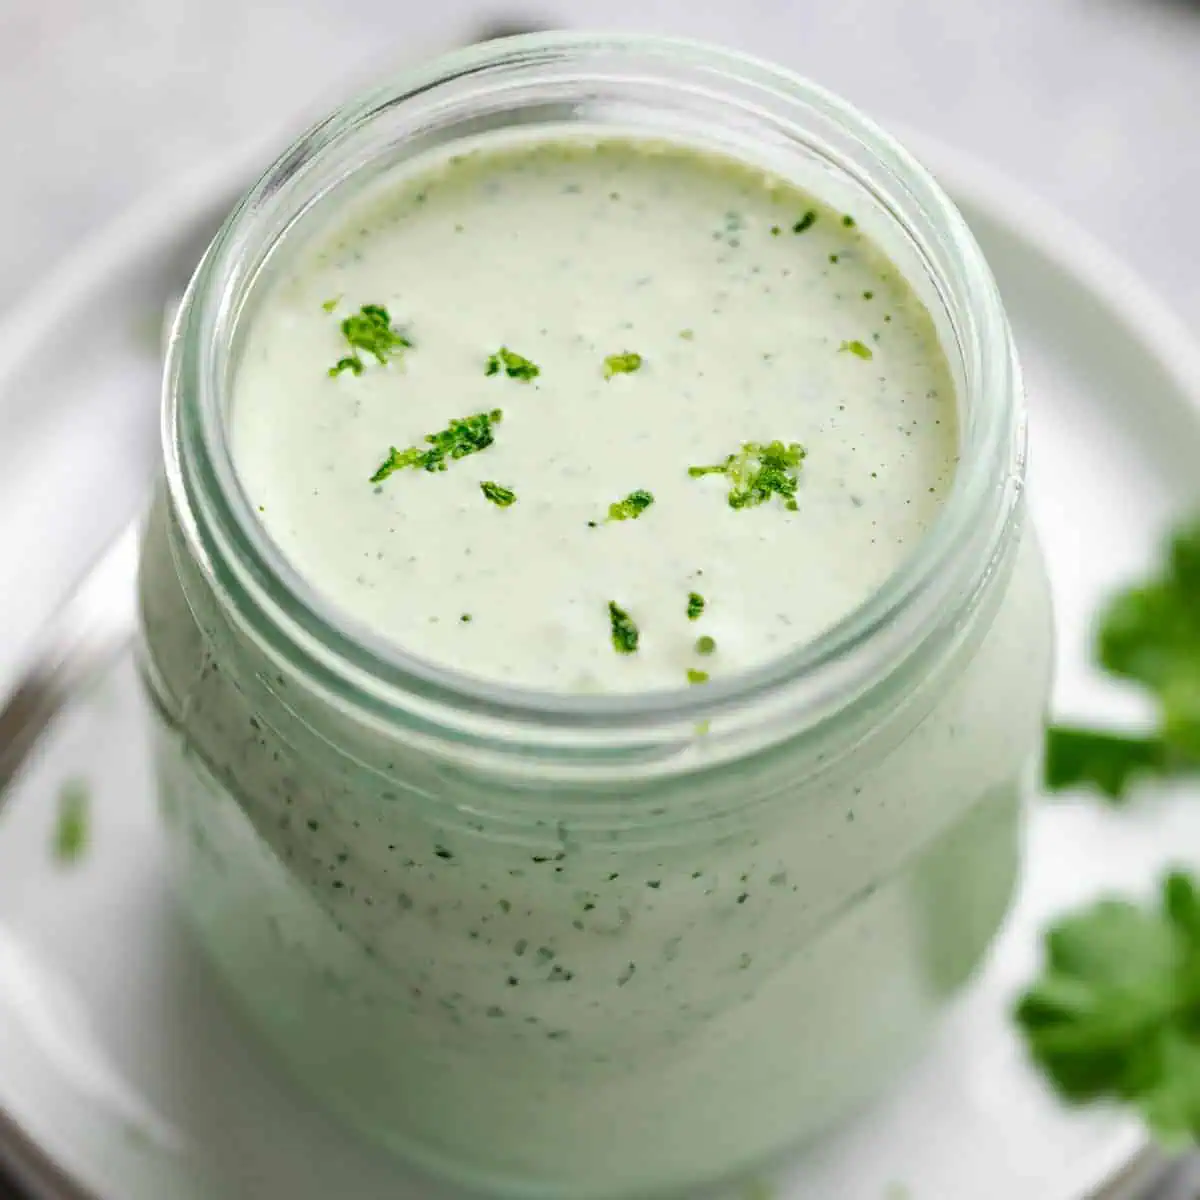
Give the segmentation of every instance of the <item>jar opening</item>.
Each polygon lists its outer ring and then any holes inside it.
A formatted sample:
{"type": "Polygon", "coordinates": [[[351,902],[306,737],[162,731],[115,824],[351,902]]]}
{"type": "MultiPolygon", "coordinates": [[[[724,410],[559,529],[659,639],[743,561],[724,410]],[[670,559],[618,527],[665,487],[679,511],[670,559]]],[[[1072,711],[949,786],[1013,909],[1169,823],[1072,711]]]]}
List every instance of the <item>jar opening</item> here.
{"type": "Polygon", "coordinates": [[[706,762],[814,730],[962,620],[978,597],[1019,514],[1025,452],[1019,374],[996,285],[968,229],[934,179],[885,133],[840,100],[778,67],[696,43],[654,38],[559,33],[524,36],[470,48],[418,69],[334,114],[299,139],[251,189],[217,236],[189,288],[168,359],[164,437],[172,499],[191,549],[245,633],[340,705],[384,724],[399,724],[415,737],[504,754],[537,752],[565,758],[636,754],[673,757],[703,729],[706,762]],[[594,130],[679,141],[710,148],[802,183],[831,204],[864,212],[864,223],[913,286],[934,318],[958,388],[961,439],[958,477],[933,527],[884,587],[815,640],[770,662],[696,688],[597,696],[544,692],[486,681],[429,663],[352,625],[290,567],[261,525],[233,469],[225,418],[239,322],[271,253],[302,224],[397,166],[437,148],[469,144],[518,127],[539,138],[594,130]]]}

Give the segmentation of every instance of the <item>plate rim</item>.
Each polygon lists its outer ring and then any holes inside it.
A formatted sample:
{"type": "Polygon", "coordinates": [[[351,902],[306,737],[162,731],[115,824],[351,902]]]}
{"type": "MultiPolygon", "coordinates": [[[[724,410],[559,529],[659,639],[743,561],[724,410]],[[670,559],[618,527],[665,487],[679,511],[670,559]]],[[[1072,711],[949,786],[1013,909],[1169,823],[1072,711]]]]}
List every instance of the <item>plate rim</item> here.
{"type": "MultiPolygon", "coordinates": [[[[1200,413],[1200,341],[1176,310],[1117,251],[1027,185],[972,154],[931,135],[892,123],[891,132],[929,168],[955,203],[971,205],[1014,233],[1039,258],[1082,286],[1172,380],[1177,390],[1200,413]]],[[[203,214],[239,196],[277,155],[283,142],[277,131],[243,142],[230,151],[204,160],[154,189],[84,237],[63,260],[0,314],[0,397],[13,374],[61,327],[61,317],[101,291],[113,274],[146,266],[203,214]]],[[[33,1137],[16,1115],[0,1101],[0,1159],[20,1183],[53,1200],[104,1200],[33,1137]]],[[[1083,1195],[1098,1198],[1157,1151],[1144,1131],[1129,1148],[1115,1146],[1111,1159],[1086,1186],[1083,1195]]]]}

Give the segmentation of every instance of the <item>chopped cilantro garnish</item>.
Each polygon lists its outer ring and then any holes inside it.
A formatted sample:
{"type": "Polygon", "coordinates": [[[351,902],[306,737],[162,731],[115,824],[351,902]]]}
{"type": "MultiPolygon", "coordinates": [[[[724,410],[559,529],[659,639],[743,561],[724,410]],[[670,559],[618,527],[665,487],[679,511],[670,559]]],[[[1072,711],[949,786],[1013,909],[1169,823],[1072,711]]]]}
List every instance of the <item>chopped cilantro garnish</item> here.
{"type": "Polygon", "coordinates": [[[697,620],[705,610],[705,601],[703,596],[698,593],[694,592],[689,592],[687,604],[687,616],[689,620],[697,620]]]}
{"type": "Polygon", "coordinates": [[[604,379],[611,379],[614,375],[634,373],[641,368],[643,360],[641,354],[634,352],[625,352],[620,354],[608,355],[604,361],[604,379]]]}
{"type": "Polygon", "coordinates": [[[341,331],[355,353],[340,359],[329,371],[330,376],[336,376],[347,369],[357,376],[362,374],[364,365],[358,350],[374,355],[380,364],[386,364],[390,358],[411,347],[412,343],[406,336],[392,326],[388,309],[378,305],[364,305],[357,314],[351,315],[341,322],[341,331]]]}
{"type": "Polygon", "coordinates": [[[638,649],[639,633],[637,626],[629,614],[614,602],[610,600],[608,607],[613,645],[617,652],[623,654],[632,654],[638,649]]]}
{"type": "Polygon", "coordinates": [[[779,237],[782,233],[782,228],[777,224],[770,226],[770,235],[774,237],[779,237]]]}
{"type": "Polygon", "coordinates": [[[332,298],[323,302],[322,307],[326,313],[332,313],[338,304],[340,298],[332,298]]]}
{"type": "Polygon", "coordinates": [[[540,375],[540,368],[529,359],[506,348],[502,347],[488,358],[485,371],[486,376],[498,375],[502,372],[510,377],[527,383],[540,375]]]}
{"type": "Polygon", "coordinates": [[[715,639],[707,635],[703,635],[696,640],[695,649],[698,654],[705,656],[711,655],[715,651],[716,647],[715,639]]]}
{"type": "Polygon", "coordinates": [[[72,780],[63,785],[58,795],[58,811],[53,840],[54,857],[62,864],[69,865],[77,861],[87,848],[89,829],[89,795],[86,787],[80,780],[72,780]]]}
{"type": "Polygon", "coordinates": [[[460,617],[460,622],[466,624],[471,622],[473,618],[471,613],[463,613],[460,617]]]}
{"type": "Polygon", "coordinates": [[[503,508],[511,506],[517,499],[516,493],[510,489],[492,481],[485,481],[480,484],[483,495],[494,504],[503,508]]]}
{"type": "Polygon", "coordinates": [[[808,210],[800,219],[796,221],[792,228],[793,234],[800,234],[805,232],[815,224],[818,216],[814,210],[808,210]]]}
{"type": "Polygon", "coordinates": [[[1033,1057],[1062,1096],[1077,1103],[1109,1097],[1136,1106],[1154,1133],[1167,1141],[1200,1138],[1200,890],[1194,877],[1179,872],[1170,874],[1162,884],[1160,906],[1147,907],[1114,898],[1101,901],[1056,923],[1045,935],[1045,962],[1041,978],[1021,997],[1014,1014],[1033,1057]]]}
{"type": "Polygon", "coordinates": [[[842,221],[843,226],[850,228],[855,227],[856,221],[854,217],[848,214],[843,216],[842,221]]]}
{"type": "Polygon", "coordinates": [[[687,677],[689,684],[702,684],[708,682],[710,677],[708,672],[693,668],[687,668],[687,677]]]}
{"type": "Polygon", "coordinates": [[[457,460],[485,449],[494,443],[493,425],[502,421],[502,410],[497,409],[450,421],[446,429],[426,436],[424,440],[431,448],[426,450],[414,446],[403,450],[392,447],[387,458],[370,478],[371,483],[380,483],[398,470],[409,468],[420,468],[430,472],[445,470],[449,459],[457,460]]]}
{"type": "Polygon", "coordinates": [[[1157,578],[1124,591],[1109,604],[1100,621],[1096,650],[1100,664],[1107,672],[1147,688],[1158,703],[1159,726],[1146,736],[1058,726],[1048,729],[1046,753],[1046,785],[1053,790],[1081,784],[1093,786],[1111,798],[1119,799],[1133,779],[1144,776],[1168,776],[1200,770],[1200,525],[1200,520],[1175,535],[1165,571],[1157,578]]]}
{"type": "Polygon", "coordinates": [[[745,442],[739,452],[729,455],[721,464],[690,467],[688,473],[694,478],[712,474],[724,474],[731,485],[728,495],[729,506],[738,509],[760,505],[776,494],[788,510],[795,511],[798,507],[795,496],[798,485],[798,470],[807,453],[799,443],[786,443],[776,440],[769,443],[745,442]]]}
{"type": "Polygon", "coordinates": [[[628,494],[623,500],[611,503],[608,509],[608,521],[623,521],[629,519],[636,519],[654,503],[654,496],[649,491],[638,489],[628,494]]]}
{"type": "Polygon", "coordinates": [[[874,351],[860,340],[842,341],[839,349],[839,353],[850,353],[864,360],[872,360],[874,351]]]}

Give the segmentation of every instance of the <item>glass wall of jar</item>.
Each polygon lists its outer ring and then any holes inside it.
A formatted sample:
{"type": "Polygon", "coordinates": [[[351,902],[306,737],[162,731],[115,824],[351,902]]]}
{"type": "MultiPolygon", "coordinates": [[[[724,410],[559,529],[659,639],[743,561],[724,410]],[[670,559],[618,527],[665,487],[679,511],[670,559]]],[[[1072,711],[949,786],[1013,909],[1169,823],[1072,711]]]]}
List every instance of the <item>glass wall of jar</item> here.
{"type": "Polygon", "coordinates": [[[166,384],[166,479],[148,525],[142,572],[145,675],[156,715],[158,776],[184,902],[205,947],[242,1005],[304,1085],[368,1136],[435,1172],[497,1195],[610,1198],[689,1189],[747,1168],[822,1128],[880,1085],[912,1054],[944,1004],[980,961],[1006,910],[1018,871],[1021,794],[1039,744],[1050,659],[1049,594],[1022,498],[1025,438],[1019,371],[995,284],[962,220],[929,175],[884,133],[840,101],[785,72],[720,50],[666,40],[555,34],[490,44],[432,63],[339,112],[296,143],[248,194],[217,237],[190,287],[173,339],[166,384]],[[434,150],[506,135],[517,129],[549,138],[586,127],[712,148],[794,180],[858,217],[927,303],[955,375],[962,431],[959,476],[933,530],[886,586],[812,645],[702,689],[615,696],[548,695],[462,677],[353,629],[277,552],[240,487],[226,438],[231,376],[264,277],[348,198],[434,150]]]}

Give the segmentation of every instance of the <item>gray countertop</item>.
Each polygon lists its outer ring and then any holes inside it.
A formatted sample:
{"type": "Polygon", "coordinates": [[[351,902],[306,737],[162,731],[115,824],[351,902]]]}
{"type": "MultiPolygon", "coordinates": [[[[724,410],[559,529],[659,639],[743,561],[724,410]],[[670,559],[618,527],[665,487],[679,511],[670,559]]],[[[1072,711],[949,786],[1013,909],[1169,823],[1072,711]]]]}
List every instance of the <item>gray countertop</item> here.
{"type": "MultiPolygon", "coordinates": [[[[6,166],[0,194],[0,315],[69,254],[81,240],[161,181],[264,130],[282,130],[389,64],[458,39],[485,17],[514,16],[549,24],[664,31],[714,39],[776,58],[834,89],[881,119],[923,130],[994,165],[1055,204],[1116,249],[1200,330],[1200,54],[1200,3],[1186,0],[748,0],[703,4],[678,0],[531,0],[517,7],[461,2],[428,5],[409,0],[293,0],[285,6],[220,0],[0,0],[0,142],[6,166]]],[[[1170,1200],[1194,1197],[1200,1185],[1194,1176],[1170,1200]]]]}

